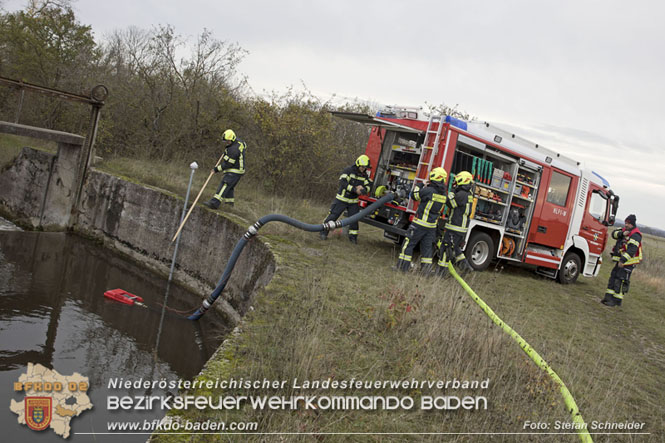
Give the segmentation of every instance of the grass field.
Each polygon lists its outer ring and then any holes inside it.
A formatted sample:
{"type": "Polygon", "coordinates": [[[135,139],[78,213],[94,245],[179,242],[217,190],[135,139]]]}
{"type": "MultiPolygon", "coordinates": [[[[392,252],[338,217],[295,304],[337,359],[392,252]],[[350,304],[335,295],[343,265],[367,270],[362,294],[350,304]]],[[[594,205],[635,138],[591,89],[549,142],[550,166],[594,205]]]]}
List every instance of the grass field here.
{"type": "MultiPolygon", "coordinates": [[[[571,422],[557,388],[497,326],[493,325],[455,281],[392,272],[398,250],[377,229],[361,224],[360,245],[354,246],[338,231],[325,240],[282,224],[268,224],[259,236],[271,246],[279,263],[274,279],[257,297],[239,332],[209,365],[203,379],[288,380],[285,389],[261,389],[217,391],[197,390],[190,395],[385,395],[408,396],[435,395],[486,396],[488,410],[466,411],[424,411],[419,409],[387,411],[311,410],[256,411],[248,407],[241,410],[201,411],[190,409],[181,416],[190,420],[257,421],[259,433],[283,432],[304,434],[243,436],[241,440],[268,441],[299,440],[403,441],[406,435],[328,435],[337,432],[376,433],[520,433],[526,420],[549,423],[551,432],[556,421],[571,422]],[[307,390],[290,388],[293,378],[301,380],[453,380],[490,380],[488,389],[434,389],[307,390]]],[[[663,378],[665,371],[665,239],[647,236],[644,240],[646,261],[634,272],[631,289],[621,308],[608,308],[600,303],[611,267],[608,255],[599,277],[564,286],[526,270],[499,263],[466,279],[473,289],[551,365],[570,390],[587,422],[643,422],[649,435],[593,435],[595,441],[663,441],[665,426],[663,378]]],[[[326,215],[328,205],[269,196],[249,181],[242,181],[236,191],[237,206],[227,212],[245,227],[263,215],[280,212],[310,223],[319,223],[326,215]]],[[[164,165],[125,159],[105,160],[99,168],[183,195],[189,176],[188,163],[164,165]]],[[[577,441],[576,435],[420,435],[408,438],[431,441],[577,441]]],[[[192,199],[209,173],[206,167],[197,172],[192,199]]],[[[221,176],[212,179],[201,201],[209,199],[221,176]]],[[[200,435],[187,441],[217,441],[220,436],[200,435]]],[[[182,436],[162,436],[157,441],[181,441],[182,436]]],[[[225,436],[223,440],[240,440],[239,436],[225,436]]]]}

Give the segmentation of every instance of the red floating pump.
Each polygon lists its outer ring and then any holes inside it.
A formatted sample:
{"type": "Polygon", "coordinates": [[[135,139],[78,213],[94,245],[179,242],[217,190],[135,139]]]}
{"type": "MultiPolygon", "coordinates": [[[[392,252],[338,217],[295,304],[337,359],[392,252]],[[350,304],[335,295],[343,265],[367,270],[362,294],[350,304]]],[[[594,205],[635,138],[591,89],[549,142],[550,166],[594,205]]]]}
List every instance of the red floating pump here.
{"type": "Polygon", "coordinates": [[[139,296],[130,293],[122,289],[112,289],[114,290],[109,290],[104,293],[105,297],[125,304],[132,305],[136,304],[136,305],[145,307],[146,305],[143,304],[143,298],[139,296]]]}

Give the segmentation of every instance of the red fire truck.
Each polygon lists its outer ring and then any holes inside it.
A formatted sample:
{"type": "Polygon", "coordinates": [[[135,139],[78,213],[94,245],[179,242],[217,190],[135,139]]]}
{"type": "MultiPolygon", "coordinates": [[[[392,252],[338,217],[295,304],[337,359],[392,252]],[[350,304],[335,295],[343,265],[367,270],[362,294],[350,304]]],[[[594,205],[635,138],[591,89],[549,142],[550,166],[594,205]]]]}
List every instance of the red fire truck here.
{"type": "Polygon", "coordinates": [[[582,168],[579,162],[484,122],[468,122],[447,116],[431,116],[428,120],[418,119],[418,111],[410,109],[389,109],[374,116],[354,113],[332,112],[336,116],[372,126],[365,154],[371,158],[373,189],[369,195],[361,197],[361,207],[376,200],[377,192],[403,190],[404,195],[362,220],[383,229],[385,237],[401,243],[413,218],[418,202],[408,197],[414,186],[426,183],[431,169],[441,166],[449,173],[449,184],[456,173],[466,170],[474,175],[474,203],[464,249],[469,262],[475,270],[485,270],[493,259],[534,267],[538,273],[557,279],[564,284],[574,282],[580,274],[588,277],[597,276],[602,260],[601,255],[607,241],[607,227],[614,224],[619,198],[612,191],[608,182],[595,172],[582,168]]]}

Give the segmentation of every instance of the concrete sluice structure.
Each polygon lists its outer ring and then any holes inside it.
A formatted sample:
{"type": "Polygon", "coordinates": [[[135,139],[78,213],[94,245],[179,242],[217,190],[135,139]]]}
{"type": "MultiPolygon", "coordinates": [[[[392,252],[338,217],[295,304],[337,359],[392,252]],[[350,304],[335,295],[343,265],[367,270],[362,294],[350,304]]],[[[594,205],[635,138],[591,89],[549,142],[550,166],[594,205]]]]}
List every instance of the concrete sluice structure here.
{"type": "MultiPolygon", "coordinates": [[[[0,213],[23,228],[56,231],[68,230],[101,242],[107,247],[130,257],[141,266],[163,275],[168,275],[174,246],[171,239],[179,224],[184,200],[165,191],[134,183],[87,167],[85,156],[83,152],[84,138],[77,135],[0,121],[0,132],[54,141],[58,147],[55,155],[25,146],[14,162],[0,172],[0,213]]],[[[174,280],[203,298],[210,293],[223,269],[238,238],[245,232],[245,228],[219,214],[196,207],[182,232],[174,276],[174,280]]],[[[233,325],[237,325],[251,304],[253,294],[268,284],[275,270],[275,258],[267,246],[256,238],[245,250],[240,259],[222,298],[215,304],[214,309],[223,319],[233,325]]],[[[198,306],[199,298],[191,303],[198,306]]]]}

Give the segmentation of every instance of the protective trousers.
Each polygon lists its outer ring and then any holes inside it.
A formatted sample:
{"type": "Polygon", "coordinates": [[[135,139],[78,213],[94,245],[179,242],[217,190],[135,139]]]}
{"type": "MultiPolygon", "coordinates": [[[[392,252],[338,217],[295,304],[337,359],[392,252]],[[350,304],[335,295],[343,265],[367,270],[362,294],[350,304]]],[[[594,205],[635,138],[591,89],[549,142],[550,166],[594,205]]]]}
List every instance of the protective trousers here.
{"type": "Polygon", "coordinates": [[[212,197],[220,202],[225,203],[234,204],[234,189],[237,184],[242,176],[241,174],[226,172],[218,188],[216,194],[212,197]]]}
{"type": "Polygon", "coordinates": [[[460,247],[460,246],[464,240],[465,234],[448,229],[444,232],[442,244],[439,251],[439,259],[438,263],[439,267],[447,268],[448,262],[452,260],[455,265],[462,264],[462,270],[470,270],[464,254],[460,247]]]}
{"type": "Polygon", "coordinates": [[[412,223],[407,232],[407,236],[404,241],[397,265],[398,270],[405,271],[409,271],[413,251],[418,244],[420,244],[421,258],[421,270],[429,272],[432,266],[433,245],[436,239],[436,227],[426,227],[412,223]]]}
{"type": "Polygon", "coordinates": [[[603,302],[606,304],[615,305],[621,305],[624,295],[628,293],[630,283],[630,279],[634,266],[632,265],[621,267],[620,268],[617,263],[612,270],[609,278],[608,285],[603,302]]]}
{"type": "MultiPolygon", "coordinates": [[[[351,217],[359,212],[359,207],[358,203],[353,203],[345,202],[335,199],[332,204],[329,213],[324,222],[335,221],[339,218],[344,211],[348,209],[348,216],[351,217]]],[[[356,242],[359,228],[358,222],[357,221],[349,225],[349,229],[348,233],[350,241],[356,242]]],[[[328,234],[322,231],[322,236],[324,237],[328,234]]]]}

